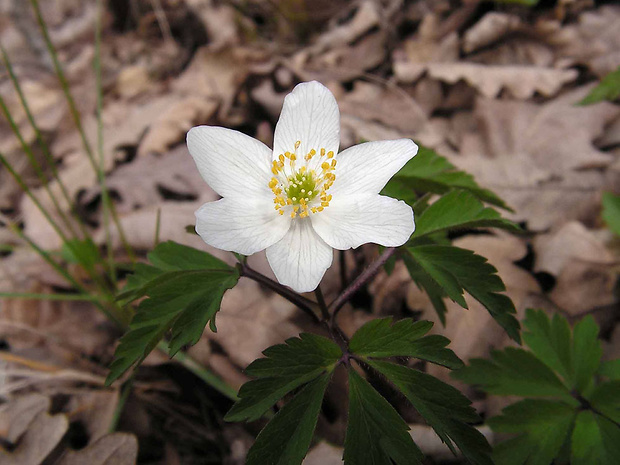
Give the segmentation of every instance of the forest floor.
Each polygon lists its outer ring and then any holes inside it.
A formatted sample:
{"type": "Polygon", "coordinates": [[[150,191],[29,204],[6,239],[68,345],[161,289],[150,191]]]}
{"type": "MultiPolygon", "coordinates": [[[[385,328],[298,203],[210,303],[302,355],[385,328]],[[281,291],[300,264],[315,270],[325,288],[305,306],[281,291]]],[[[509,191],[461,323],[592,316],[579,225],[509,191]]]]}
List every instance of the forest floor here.
{"type": "MultiPolygon", "coordinates": [[[[603,77],[620,66],[620,5],[582,0],[541,1],[537,7],[467,0],[327,0],[274,2],[267,0],[109,0],[104,14],[101,53],[103,96],[103,158],[108,186],[128,242],[143,258],[157,237],[201,248],[233,264],[232,255],[210,248],[189,231],[197,207],[218,197],[200,177],[185,145],[185,134],[193,125],[211,124],[240,130],[270,145],[284,97],[300,81],[317,80],[331,88],[341,108],[341,148],[367,140],[410,138],[442,155],[505,200],[512,210],[503,213],[525,229],[521,236],[500,232],[458,234],[453,243],[483,254],[498,270],[521,317],[529,307],[562,313],[572,321],[591,313],[601,326],[606,358],[620,357],[620,319],[618,285],[619,247],[601,219],[601,196],[604,191],[620,192],[620,106],[609,102],[576,106],[603,77]]],[[[129,390],[103,384],[120,332],[89,302],[7,299],[0,301],[0,396],[6,401],[0,414],[0,436],[16,444],[0,463],[37,465],[57,463],[122,464],[135,450],[134,436],[109,433],[110,426],[139,438],[139,464],[241,464],[262,423],[228,424],[222,418],[233,402],[157,351],[148,357],[129,390]],[[68,461],[67,449],[83,453],[68,461]],[[118,455],[101,460],[103,450],[118,455]]],[[[4,0],[0,2],[0,37],[76,209],[100,246],[106,243],[99,184],[86,156],[28,1],[4,0]]],[[[267,347],[312,328],[312,322],[286,300],[244,279],[224,297],[216,334],[209,331],[187,353],[235,389],[247,380],[242,370],[267,347]]],[[[378,315],[411,316],[436,322],[433,331],[452,339],[451,348],[465,361],[511,342],[482,306],[472,298],[468,312],[449,302],[446,327],[442,326],[427,296],[412,283],[403,265],[389,275],[383,271],[341,314],[342,327],[348,334],[378,315]]],[[[63,241],[5,170],[0,171],[0,292],[46,293],[67,290],[67,283],[2,222],[5,215],[17,219],[26,234],[47,251],[60,250],[63,241]]],[[[95,0],[55,0],[40,3],[90,141],[97,138],[94,23],[97,12],[95,0]]],[[[317,435],[325,440],[313,446],[306,464],[339,464],[345,428],[344,377],[338,377],[329,392],[317,435]]],[[[6,120],[0,120],[0,150],[26,180],[45,206],[52,206],[6,120]]],[[[328,299],[339,292],[342,280],[356,276],[377,250],[370,245],[345,253],[328,272],[323,291],[328,299]]],[[[36,137],[5,70],[0,67],[0,92],[28,145],[36,146],[36,137]]],[[[471,388],[454,382],[443,369],[428,366],[430,373],[465,390],[483,416],[497,414],[506,403],[476,394],[471,388]]],[[[258,271],[273,277],[263,253],[249,259],[258,271]]],[[[428,432],[415,413],[402,412],[420,436],[428,432]]],[[[126,259],[118,232],[111,235],[117,260],[126,259]]],[[[442,463],[450,457],[440,447],[430,453],[429,463],[442,463]]]]}

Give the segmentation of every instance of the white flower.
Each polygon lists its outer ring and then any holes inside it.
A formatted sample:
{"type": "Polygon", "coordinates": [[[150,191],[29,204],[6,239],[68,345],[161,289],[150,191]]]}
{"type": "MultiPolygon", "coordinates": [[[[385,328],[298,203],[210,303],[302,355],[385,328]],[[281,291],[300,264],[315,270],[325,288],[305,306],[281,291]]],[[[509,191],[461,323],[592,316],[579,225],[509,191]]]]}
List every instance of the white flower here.
{"type": "Polygon", "coordinates": [[[207,244],[223,250],[249,255],[265,249],[268,261],[279,282],[299,292],[307,292],[316,289],[326,271],[332,264],[333,248],[344,250],[370,242],[392,247],[403,245],[414,231],[413,211],[406,203],[378,194],[390,178],[417,153],[417,145],[408,139],[363,143],[338,153],[340,138],[339,110],[334,97],[328,89],[317,82],[298,84],[285,99],[281,115],[275,130],[273,151],[259,141],[237,131],[219,127],[201,126],[192,128],[187,135],[187,145],[202,177],[223,199],[205,204],[196,211],[196,231],[207,244]]]}

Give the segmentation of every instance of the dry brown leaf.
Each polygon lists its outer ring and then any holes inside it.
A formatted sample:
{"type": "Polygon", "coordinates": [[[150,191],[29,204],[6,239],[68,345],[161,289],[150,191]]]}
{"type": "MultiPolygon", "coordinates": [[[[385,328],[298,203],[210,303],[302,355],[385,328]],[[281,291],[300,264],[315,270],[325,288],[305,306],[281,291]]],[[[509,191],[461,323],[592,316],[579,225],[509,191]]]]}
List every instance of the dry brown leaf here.
{"type": "Polygon", "coordinates": [[[466,53],[470,53],[478,49],[489,45],[501,39],[512,32],[517,31],[521,26],[521,19],[517,16],[500,12],[491,11],[486,14],[474,25],[465,32],[463,39],[463,49],[466,53]]]}
{"type": "Polygon", "coordinates": [[[502,89],[507,88],[516,99],[528,99],[538,92],[544,96],[548,97],[557,93],[563,85],[573,81],[577,78],[578,72],[572,68],[565,70],[525,66],[488,66],[463,62],[459,63],[432,63],[427,66],[429,76],[453,85],[462,79],[477,89],[484,97],[491,98],[497,97],[502,89]]]}
{"type": "Polygon", "coordinates": [[[303,465],[341,465],[343,462],[343,453],[344,451],[342,447],[335,446],[325,442],[320,442],[311,449],[306,456],[303,462],[303,465]]]}
{"type": "Polygon", "coordinates": [[[517,211],[511,218],[528,221],[529,229],[537,230],[547,228],[554,222],[579,217],[584,206],[593,211],[592,198],[603,185],[604,176],[599,170],[610,165],[614,159],[611,155],[600,151],[593,143],[603,132],[606,125],[620,114],[620,109],[612,104],[605,103],[584,107],[574,106],[589,92],[590,86],[570,92],[546,104],[538,105],[531,103],[478,99],[476,106],[476,115],[478,119],[478,131],[464,136],[460,157],[450,158],[456,165],[473,174],[481,184],[494,190],[517,211]],[[477,142],[467,143],[468,138],[477,142]]]}
{"type": "Polygon", "coordinates": [[[620,7],[608,5],[592,11],[583,12],[580,16],[577,24],[563,26],[559,23],[547,22],[541,22],[538,26],[539,32],[545,40],[556,48],[559,61],[563,60],[567,66],[575,64],[586,64],[599,78],[620,67],[620,7]]]}
{"type": "Polygon", "coordinates": [[[572,315],[577,315],[596,308],[615,303],[614,288],[617,277],[614,270],[620,261],[605,246],[602,240],[578,222],[569,222],[556,231],[535,237],[533,244],[536,255],[535,271],[545,271],[556,277],[556,284],[549,294],[549,298],[562,309],[572,315]]]}
{"type": "Polygon", "coordinates": [[[64,409],[65,412],[72,422],[79,422],[85,429],[89,438],[89,444],[93,444],[108,433],[118,404],[119,396],[119,390],[115,389],[111,390],[92,390],[74,393],[64,409]]]}
{"type": "Polygon", "coordinates": [[[92,444],[79,451],[69,451],[58,461],[56,465],[132,465],[136,463],[138,451],[138,442],[134,434],[122,433],[109,433],[102,437],[92,444]]]}
{"type": "Polygon", "coordinates": [[[40,412],[32,421],[28,428],[18,441],[17,446],[13,451],[9,452],[0,447],[0,465],[40,465],[58,444],[68,429],[69,423],[66,416],[62,414],[54,415],[50,415],[45,412],[40,412]]]}
{"type": "Polygon", "coordinates": [[[51,404],[49,397],[34,393],[21,396],[14,397],[4,404],[0,410],[0,435],[11,443],[15,443],[18,439],[28,428],[34,419],[39,413],[48,411],[51,404]]]}
{"type": "Polygon", "coordinates": [[[379,85],[357,81],[352,91],[344,95],[339,101],[340,113],[351,115],[365,120],[378,122],[389,128],[398,130],[405,134],[412,134],[420,130],[425,124],[427,119],[424,110],[404,91],[397,87],[383,87],[379,85]]]}

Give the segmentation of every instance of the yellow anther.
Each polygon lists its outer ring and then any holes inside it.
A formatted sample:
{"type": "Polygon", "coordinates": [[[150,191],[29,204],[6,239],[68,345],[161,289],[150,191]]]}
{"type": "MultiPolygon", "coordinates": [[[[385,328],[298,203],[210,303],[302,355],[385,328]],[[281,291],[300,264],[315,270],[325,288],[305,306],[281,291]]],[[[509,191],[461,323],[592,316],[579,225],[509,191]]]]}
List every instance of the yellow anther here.
{"type": "Polygon", "coordinates": [[[287,198],[286,203],[288,205],[292,205],[292,200],[289,198],[287,198]]]}
{"type": "Polygon", "coordinates": [[[334,156],[334,152],[333,151],[329,151],[327,154],[328,159],[329,158],[332,158],[334,156]]]}
{"type": "Polygon", "coordinates": [[[324,207],[325,207],[329,206],[329,202],[327,201],[323,201],[325,202],[321,202],[321,206],[324,207]]]}
{"type": "Polygon", "coordinates": [[[278,158],[280,162],[284,163],[282,162],[284,162],[284,155],[282,154],[280,154],[278,158]]]}
{"type": "Polygon", "coordinates": [[[301,144],[301,140],[300,142],[299,140],[295,142],[295,149],[298,149],[301,144]]]}
{"type": "Polygon", "coordinates": [[[277,167],[272,167],[272,170],[271,170],[273,174],[277,175],[278,173],[279,172],[277,167]]]}
{"type": "Polygon", "coordinates": [[[290,158],[291,154],[291,153],[287,151],[287,153],[286,151],[284,155],[286,158],[290,158]]]}
{"type": "Polygon", "coordinates": [[[317,213],[317,209],[316,207],[312,207],[311,209],[312,213],[317,213]]]}
{"type": "Polygon", "coordinates": [[[321,164],[321,168],[325,171],[329,170],[330,168],[330,164],[328,162],[324,162],[321,164]]]}
{"type": "Polygon", "coordinates": [[[290,154],[290,157],[291,161],[295,161],[296,159],[296,155],[294,154],[290,154]]]}
{"type": "Polygon", "coordinates": [[[282,215],[284,215],[284,211],[283,210],[279,210],[279,214],[282,215]]]}
{"type": "Polygon", "coordinates": [[[320,151],[320,155],[321,157],[325,156],[326,150],[325,148],[321,148],[320,151]]]}
{"type": "Polygon", "coordinates": [[[274,176],[269,183],[269,187],[273,189],[278,183],[278,181],[274,176]]]}
{"type": "Polygon", "coordinates": [[[335,169],[337,161],[336,159],[332,159],[331,166],[332,169],[335,169]]]}
{"type": "Polygon", "coordinates": [[[316,209],[320,212],[324,210],[324,207],[322,206],[320,206],[316,209]]]}
{"type": "Polygon", "coordinates": [[[331,194],[326,197],[326,201],[328,201],[328,202],[332,200],[332,196],[331,194]]]}
{"type": "Polygon", "coordinates": [[[291,218],[295,218],[296,214],[296,212],[294,211],[292,211],[290,216],[291,218]]]}

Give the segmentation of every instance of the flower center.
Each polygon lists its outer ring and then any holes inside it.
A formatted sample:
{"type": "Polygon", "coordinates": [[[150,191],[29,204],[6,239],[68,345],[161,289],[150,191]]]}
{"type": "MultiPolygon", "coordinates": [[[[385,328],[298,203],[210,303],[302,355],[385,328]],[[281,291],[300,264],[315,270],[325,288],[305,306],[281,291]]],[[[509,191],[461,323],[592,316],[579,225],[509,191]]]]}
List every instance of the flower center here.
{"type": "Polygon", "coordinates": [[[292,219],[298,216],[302,218],[307,217],[310,213],[315,214],[329,206],[332,196],[327,194],[336,177],[334,173],[336,162],[333,151],[326,152],[326,148],[320,148],[318,153],[314,148],[302,157],[297,152],[302,142],[297,140],[294,152],[287,152],[279,155],[277,160],[272,161],[272,172],[275,176],[269,181],[269,186],[274,195],[275,210],[281,215],[289,213],[292,219]]]}

